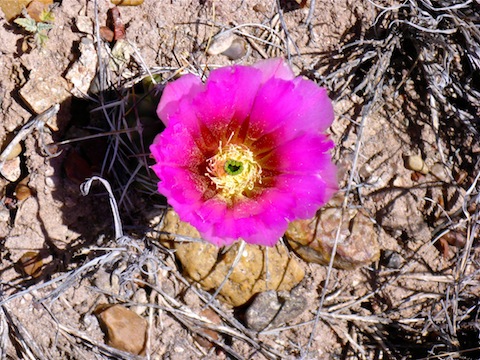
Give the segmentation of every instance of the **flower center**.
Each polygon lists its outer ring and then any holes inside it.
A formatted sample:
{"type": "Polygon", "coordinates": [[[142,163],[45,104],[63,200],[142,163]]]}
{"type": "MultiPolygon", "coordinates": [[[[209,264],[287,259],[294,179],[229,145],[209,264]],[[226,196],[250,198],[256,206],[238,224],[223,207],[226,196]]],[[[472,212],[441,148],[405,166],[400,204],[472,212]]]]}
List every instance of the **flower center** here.
{"type": "Polygon", "coordinates": [[[262,170],[260,166],[254,158],[253,152],[243,145],[228,144],[223,148],[221,142],[217,154],[207,160],[207,175],[215,185],[217,190],[219,190],[222,197],[227,200],[232,200],[233,197],[243,197],[246,190],[253,190],[257,181],[261,183],[261,174],[262,170]]]}

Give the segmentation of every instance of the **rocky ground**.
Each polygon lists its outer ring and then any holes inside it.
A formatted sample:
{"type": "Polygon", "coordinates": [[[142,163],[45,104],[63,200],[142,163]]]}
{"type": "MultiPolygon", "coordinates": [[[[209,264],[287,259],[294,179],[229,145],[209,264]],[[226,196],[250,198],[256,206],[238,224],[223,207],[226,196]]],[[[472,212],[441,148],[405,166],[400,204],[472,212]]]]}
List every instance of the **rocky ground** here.
{"type": "Polygon", "coordinates": [[[0,0],[0,85],[1,195],[0,214],[1,266],[0,357],[39,359],[145,358],[164,359],[220,358],[251,359],[378,359],[479,357],[478,338],[479,251],[477,235],[478,211],[478,144],[480,43],[478,3],[411,1],[404,5],[364,1],[200,1],[186,0],[130,2],[135,6],[115,6],[111,1],[39,1],[22,14],[17,11],[31,2],[0,0]],[[232,63],[249,64],[270,57],[284,57],[296,72],[327,88],[335,106],[336,118],[329,132],[336,145],[333,156],[339,169],[340,191],[314,221],[294,223],[279,246],[268,249],[237,244],[226,250],[199,243],[196,230],[181,222],[154,191],[156,180],[149,171],[148,145],[161,128],[154,112],[163,84],[183,73],[208,74],[209,70],[232,63]],[[84,181],[98,175],[101,180],[84,181]]]}

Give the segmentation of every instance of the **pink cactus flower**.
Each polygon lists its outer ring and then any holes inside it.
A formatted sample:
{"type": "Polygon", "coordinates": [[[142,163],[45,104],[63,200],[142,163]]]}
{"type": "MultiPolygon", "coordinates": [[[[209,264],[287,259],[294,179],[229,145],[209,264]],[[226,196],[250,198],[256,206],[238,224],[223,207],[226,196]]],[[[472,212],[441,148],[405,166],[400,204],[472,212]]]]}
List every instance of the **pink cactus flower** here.
{"type": "Polygon", "coordinates": [[[334,145],[324,133],[334,119],[333,108],[326,91],[311,81],[294,75],[289,66],[281,59],[271,59],[249,66],[232,66],[212,70],[205,84],[195,75],[185,75],[166,86],[157,110],[158,117],[166,124],[166,129],[158,135],[150,149],[157,163],[152,167],[159,178],[158,191],[163,194],[182,220],[188,222],[198,230],[204,239],[219,246],[228,245],[238,240],[253,244],[272,246],[282,237],[290,220],[312,218],[318,209],[328,201],[337,189],[336,168],[332,163],[329,151],[334,145]]]}

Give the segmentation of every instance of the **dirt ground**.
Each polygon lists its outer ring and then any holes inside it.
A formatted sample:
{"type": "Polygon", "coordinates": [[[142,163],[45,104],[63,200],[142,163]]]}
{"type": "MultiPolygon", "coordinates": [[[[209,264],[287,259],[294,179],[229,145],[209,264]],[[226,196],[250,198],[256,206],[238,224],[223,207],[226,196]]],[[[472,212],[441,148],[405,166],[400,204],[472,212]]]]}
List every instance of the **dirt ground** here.
{"type": "MultiPolygon", "coordinates": [[[[438,49],[422,53],[421,36],[404,34],[431,34],[420,21],[404,32],[385,14],[402,11],[400,7],[366,1],[294,1],[145,0],[142,5],[117,7],[126,30],[123,49],[99,38],[98,26],[109,25],[107,11],[115,6],[110,1],[62,0],[52,6],[54,21],[44,45],[25,43],[26,31],[0,14],[0,139],[4,148],[21,128],[41,112],[59,103],[58,113],[21,139],[19,155],[2,167],[0,215],[1,266],[0,357],[10,359],[132,359],[137,358],[166,359],[361,359],[480,358],[479,338],[480,251],[476,231],[478,215],[478,109],[480,35],[460,44],[467,49],[447,57],[438,49]],[[210,348],[200,345],[196,333],[203,323],[198,317],[207,294],[186,279],[172,252],[158,243],[165,201],[150,191],[156,184],[148,170],[148,143],[160,129],[154,116],[142,120],[144,132],[120,134],[132,126],[128,117],[128,96],[141,88],[143,79],[152,73],[161,85],[185,71],[199,74],[231,63],[250,64],[270,56],[287,58],[294,70],[328,88],[337,116],[329,132],[336,145],[333,156],[339,168],[340,191],[346,198],[345,207],[363,209],[373,225],[381,250],[380,260],[354,270],[342,270],[297,259],[306,276],[294,291],[306,300],[301,314],[287,323],[256,332],[245,326],[245,307],[232,308],[217,301],[214,306],[221,319],[216,346],[210,348]],[[148,322],[148,341],[141,356],[110,348],[94,311],[98,305],[120,303],[134,310],[148,322]],[[234,58],[206,52],[225,29],[234,29],[246,52],[234,58]],[[438,64],[424,54],[435,54],[452,72],[442,94],[431,90],[429,64],[438,64]],[[104,188],[95,184],[87,197],[81,194],[80,183],[95,174],[109,180],[120,209],[116,219],[104,188]],[[39,269],[30,270],[21,265],[28,255],[40,258],[39,269]],[[464,81],[465,97],[457,97],[455,83],[464,81]],[[407,164],[413,157],[422,159],[419,168],[407,164]],[[125,236],[120,237],[114,220],[119,220],[125,236]],[[472,75],[460,76],[470,66],[472,75]],[[66,141],[87,136],[89,140],[66,141]],[[372,30],[381,27],[380,35],[372,30]]],[[[441,11],[459,11],[478,26],[477,3],[467,3],[464,8],[441,11]]],[[[436,39],[454,34],[442,28],[436,39]]],[[[425,2],[410,2],[429,12],[425,2]]]]}

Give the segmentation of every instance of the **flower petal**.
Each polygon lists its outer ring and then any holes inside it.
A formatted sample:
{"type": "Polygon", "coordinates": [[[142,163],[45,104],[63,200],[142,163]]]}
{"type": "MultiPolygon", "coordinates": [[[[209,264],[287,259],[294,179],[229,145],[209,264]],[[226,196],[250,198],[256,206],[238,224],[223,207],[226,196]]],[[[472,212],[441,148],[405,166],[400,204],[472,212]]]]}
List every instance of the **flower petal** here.
{"type": "Polygon", "coordinates": [[[328,164],[330,160],[329,150],[334,147],[334,143],[322,134],[316,134],[306,133],[289,141],[282,143],[279,138],[276,142],[281,144],[273,149],[264,157],[260,159],[262,168],[269,169],[284,173],[311,174],[322,173],[324,164],[328,164]]]}
{"type": "Polygon", "coordinates": [[[263,83],[272,78],[275,78],[287,80],[291,80],[295,78],[295,76],[293,72],[287,63],[283,59],[278,58],[269,59],[260,61],[254,64],[253,67],[262,71],[262,83],[263,83]]]}
{"type": "Polygon", "coordinates": [[[157,163],[164,164],[169,164],[182,167],[188,167],[192,169],[196,168],[199,163],[203,162],[204,157],[197,145],[191,133],[186,130],[185,127],[178,123],[176,124],[172,124],[159,135],[155,138],[154,143],[150,146],[150,150],[157,163]]]}
{"type": "MultiPolygon", "coordinates": [[[[337,185],[335,165],[326,166],[325,172],[320,175],[316,174],[308,175],[282,174],[277,177],[277,187],[285,192],[290,194],[295,197],[296,203],[292,209],[295,218],[306,219],[313,217],[318,209],[325,204],[338,189],[337,185]]],[[[295,220],[289,217],[289,221],[295,220]]]]}
{"type": "Polygon", "coordinates": [[[200,78],[192,74],[186,74],[175,81],[168,83],[163,92],[161,99],[157,108],[157,116],[163,121],[165,125],[168,125],[171,114],[175,113],[177,110],[177,102],[181,99],[185,98],[189,99],[193,99],[197,93],[203,90],[204,86],[200,78]]]}
{"type": "Polygon", "coordinates": [[[259,90],[252,111],[250,118],[251,125],[248,135],[251,140],[255,141],[261,138],[275,132],[275,138],[280,138],[288,140],[303,132],[307,132],[319,133],[324,131],[332,124],[334,117],[333,108],[325,89],[319,87],[313,82],[302,79],[296,79],[293,81],[286,81],[278,79],[269,79],[259,90]]]}
{"type": "Polygon", "coordinates": [[[198,121],[201,121],[212,133],[215,138],[227,141],[232,133],[239,134],[242,126],[248,118],[258,90],[260,86],[261,74],[257,69],[251,67],[239,66],[232,66],[212,71],[206,83],[206,87],[205,91],[199,94],[194,102],[195,110],[198,121]]]}
{"type": "Polygon", "coordinates": [[[187,169],[178,167],[166,166],[156,164],[152,168],[161,180],[158,184],[158,189],[169,201],[170,205],[175,207],[190,206],[203,199],[203,187],[201,182],[192,172],[187,169]]]}

